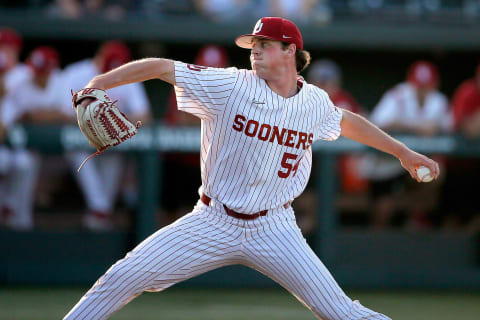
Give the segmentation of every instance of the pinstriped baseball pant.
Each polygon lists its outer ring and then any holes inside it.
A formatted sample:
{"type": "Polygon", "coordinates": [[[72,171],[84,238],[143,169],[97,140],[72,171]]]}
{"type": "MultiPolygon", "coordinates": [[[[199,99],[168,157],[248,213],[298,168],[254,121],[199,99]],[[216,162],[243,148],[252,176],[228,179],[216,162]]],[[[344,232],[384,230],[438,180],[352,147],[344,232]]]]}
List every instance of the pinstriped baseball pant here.
{"type": "Polygon", "coordinates": [[[105,319],[144,291],[161,291],[179,282],[220,267],[235,264],[241,264],[255,269],[276,281],[288,290],[313,312],[319,319],[330,320],[372,320],[386,320],[391,318],[373,311],[346,296],[323,264],[306,243],[296,223],[293,210],[281,208],[270,210],[266,216],[250,221],[242,220],[231,217],[226,214],[221,204],[212,199],[209,207],[199,201],[192,212],[172,224],[161,229],[145,240],[110,268],[79,301],[64,319],[105,319]]]}

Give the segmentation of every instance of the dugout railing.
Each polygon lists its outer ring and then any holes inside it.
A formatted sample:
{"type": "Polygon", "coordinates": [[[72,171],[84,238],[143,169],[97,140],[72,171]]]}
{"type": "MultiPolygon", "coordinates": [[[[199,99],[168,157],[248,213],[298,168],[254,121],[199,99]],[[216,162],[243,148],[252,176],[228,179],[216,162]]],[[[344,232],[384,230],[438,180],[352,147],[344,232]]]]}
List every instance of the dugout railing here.
{"type": "MultiPolygon", "coordinates": [[[[478,261],[478,239],[472,235],[436,232],[430,233],[416,233],[388,231],[374,233],[363,230],[343,232],[339,227],[336,203],[336,156],[346,153],[369,152],[374,150],[347,139],[341,138],[334,142],[318,141],[312,146],[319,165],[315,178],[318,203],[318,223],[312,245],[314,249],[339,281],[347,286],[364,287],[418,287],[480,288],[480,265],[478,261]]],[[[127,249],[139,242],[157,229],[156,216],[158,190],[162,187],[159,180],[162,168],[160,152],[198,152],[200,145],[200,133],[198,128],[177,128],[155,125],[141,128],[135,137],[107,152],[132,152],[138,155],[140,188],[138,206],[132,230],[128,235],[116,232],[100,234],[84,232],[78,233],[65,231],[41,233],[33,236],[0,229],[1,246],[7,253],[0,265],[0,283],[88,283],[103,272],[107,266],[123,255],[127,249]],[[61,269],[51,267],[59,251],[64,265],[61,269]],[[40,266],[29,265],[36,261],[40,266]]],[[[57,153],[78,149],[91,149],[76,125],[70,126],[41,126],[15,127],[9,133],[7,143],[13,148],[27,148],[40,151],[57,153]]],[[[396,136],[414,150],[424,153],[476,157],[480,156],[480,141],[466,140],[459,136],[442,136],[427,138],[408,136],[396,136]]],[[[252,271],[236,268],[225,268],[187,282],[191,284],[225,286],[268,286],[272,283],[252,271]]]]}

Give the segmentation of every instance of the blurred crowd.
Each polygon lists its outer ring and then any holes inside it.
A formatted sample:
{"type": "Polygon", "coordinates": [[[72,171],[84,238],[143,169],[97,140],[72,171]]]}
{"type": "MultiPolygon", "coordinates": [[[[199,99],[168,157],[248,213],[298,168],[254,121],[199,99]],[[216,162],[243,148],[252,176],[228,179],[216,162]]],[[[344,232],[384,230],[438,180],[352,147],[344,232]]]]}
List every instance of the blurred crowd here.
{"type": "MultiPolygon", "coordinates": [[[[71,177],[83,199],[82,225],[90,230],[103,231],[115,228],[114,218],[120,198],[124,206],[134,209],[138,204],[137,162],[131,154],[110,152],[94,158],[77,174],[76,169],[87,155],[84,151],[69,151],[64,154],[45,154],[22,148],[13,148],[4,143],[9,130],[16,124],[75,124],[76,116],[72,108],[70,90],[79,90],[94,76],[120,66],[132,59],[130,48],[121,41],[107,41],[101,44],[92,56],[60,68],[60,52],[50,46],[38,46],[29,52],[25,61],[19,61],[19,55],[22,50],[22,36],[12,28],[0,27],[0,225],[17,230],[32,230],[35,226],[35,208],[48,205],[48,198],[66,174],[71,177]]],[[[339,199],[349,199],[341,209],[367,212],[367,227],[378,229],[400,227],[415,230],[441,228],[480,232],[480,205],[475,201],[476,183],[480,174],[479,162],[475,159],[434,156],[441,165],[443,172],[441,179],[431,183],[416,183],[394,158],[376,153],[345,155],[338,159],[339,199]]],[[[438,90],[441,76],[436,65],[430,61],[414,61],[405,73],[404,80],[386,91],[373,108],[363,108],[343,86],[341,68],[334,60],[320,59],[313,62],[304,76],[307,81],[325,90],[335,105],[363,115],[388,133],[430,137],[443,134],[459,134],[468,139],[480,139],[480,67],[472,66],[472,77],[459,84],[452,97],[448,97],[438,90]]],[[[199,153],[168,153],[159,155],[163,166],[162,191],[159,195],[159,224],[164,225],[187,213],[198,199],[198,189],[201,184],[199,153]]],[[[151,106],[143,84],[136,83],[108,90],[111,99],[118,100],[118,107],[131,119],[148,124],[154,121],[151,106]]],[[[318,205],[314,185],[315,171],[306,191],[294,204],[300,226],[306,235],[314,231],[317,221],[315,209],[318,205]]],[[[202,47],[196,54],[194,64],[220,68],[232,65],[226,49],[213,44],[202,47]]],[[[175,95],[171,90],[161,122],[167,126],[200,127],[199,120],[185,113],[176,111],[175,95]]]]}
{"type": "Polygon", "coordinates": [[[480,1],[476,0],[294,0],[149,0],[143,1],[121,0],[15,0],[0,0],[0,7],[11,8],[23,8],[36,9],[43,12],[48,16],[56,18],[77,19],[84,17],[101,18],[109,20],[117,20],[128,18],[145,17],[155,19],[165,16],[199,16],[216,21],[223,21],[230,22],[247,18],[257,18],[261,16],[280,16],[292,19],[299,22],[323,24],[328,23],[335,17],[340,18],[346,16],[350,18],[369,18],[373,17],[393,20],[397,19],[424,20],[441,23],[448,21],[453,21],[474,23],[480,14],[480,1]]]}

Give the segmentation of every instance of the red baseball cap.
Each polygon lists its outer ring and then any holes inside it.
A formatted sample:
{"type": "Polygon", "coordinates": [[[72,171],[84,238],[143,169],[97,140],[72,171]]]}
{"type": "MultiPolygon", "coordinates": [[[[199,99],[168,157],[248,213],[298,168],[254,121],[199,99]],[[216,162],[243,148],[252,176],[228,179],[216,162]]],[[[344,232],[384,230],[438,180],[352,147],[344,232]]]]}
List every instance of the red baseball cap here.
{"type": "Polygon", "coordinates": [[[58,52],[54,48],[46,46],[42,46],[36,48],[32,51],[27,59],[27,63],[33,70],[37,74],[47,74],[55,68],[57,68],[59,64],[59,56],[58,52]]]}
{"type": "Polygon", "coordinates": [[[252,34],[247,34],[237,37],[235,41],[236,45],[242,48],[251,49],[252,47],[252,38],[257,37],[274,40],[295,44],[298,50],[303,50],[303,41],[302,36],[297,26],[292,21],[279,17],[264,17],[258,20],[253,30],[252,34]]]}
{"type": "Polygon", "coordinates": [[[227,53],[225,49],[216,45],[207,45],[200,50],[197,55],[195,60],[195,64],[203,66],[206,66],[218,68],[225,68],[228,64],[228,58],[227,53]]]}
{"type": "Polygon", "coordinates": [[[103,59],[103,65],[101,66],[102,72],[106,72],[118,67],[130,61],[131,59],[131,55],[130,50],[123,42],[119,41],[108,41],[101,46],[98,53],[103,59]]]}
{"type": "Polygon", "coordinates": [[[4,27],[0,27],[0,46],[8,46],[14,48],[18,53],[21,49],[22,45],[22,39],[20,35],[14,30],[10,28],[4,27]]]}
{"type": "Polygon", "coordinates": [[[437,85],[439,80],[439,74],[436,66],[431,63],[427,61],[417,61],[411,65],[408,71],[407,76],[407,81],[418,87],[426,88],[429,87],[433,87],[437,85]]]}

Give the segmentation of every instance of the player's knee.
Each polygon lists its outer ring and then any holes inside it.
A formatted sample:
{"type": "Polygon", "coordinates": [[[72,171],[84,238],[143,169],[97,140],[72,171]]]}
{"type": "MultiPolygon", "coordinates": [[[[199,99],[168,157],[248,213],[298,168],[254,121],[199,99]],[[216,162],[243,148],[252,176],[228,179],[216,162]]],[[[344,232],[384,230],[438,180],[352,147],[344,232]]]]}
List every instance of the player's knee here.
{"type": "Polygon", "coordinates": [[[144,267],[142,269],[141,263],[135,259],[124,258],[120,260],[111,267],[102,278],[98,281],[104,283],[108,286],[114,286],[135,288],[137,287],[139,288],[149,283],[149,278],[151,275],[151,273],[146,271],[144,267]]]}

